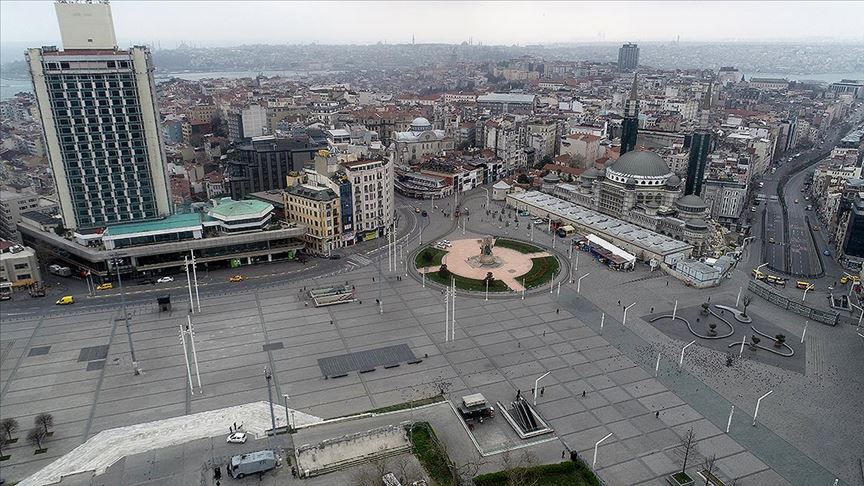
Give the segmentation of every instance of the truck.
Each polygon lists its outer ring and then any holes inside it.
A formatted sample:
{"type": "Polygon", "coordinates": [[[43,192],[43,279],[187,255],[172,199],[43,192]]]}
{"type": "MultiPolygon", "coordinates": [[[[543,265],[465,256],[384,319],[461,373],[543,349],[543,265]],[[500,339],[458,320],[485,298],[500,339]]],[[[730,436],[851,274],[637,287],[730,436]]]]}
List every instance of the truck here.
{"type": "Polygon", "coordinates": [[[12,298],[12,283],[8,282],[0,283],[0,301],[11,300],[12,298]]]}
{"type": "Polygon", "coordinates": [[[277,466],[276,456],[272,450],[264,450],[233,456],[228,467],[228,472],[232,478],[239,479],[249,475],[267,471],[273,469],[277,466]]]}
{"type": "Polygon", "coordinates": [[[459,412],[465,422],[470,423],[476,421],[482,423],[485,418],[490,418],[494,417],[494,408],[489,405],[485,397],[480,392],[462,397],[462,401],[458,407],[459,412]]]}
{"type": "Polygon", "coordinates": [[[65,266],[61,266],[56,264],[53,264],[48,267],[48,269],[51,274],[63,277],[68,277],[72,275],[72,272],[70,268],[65,266]]]}

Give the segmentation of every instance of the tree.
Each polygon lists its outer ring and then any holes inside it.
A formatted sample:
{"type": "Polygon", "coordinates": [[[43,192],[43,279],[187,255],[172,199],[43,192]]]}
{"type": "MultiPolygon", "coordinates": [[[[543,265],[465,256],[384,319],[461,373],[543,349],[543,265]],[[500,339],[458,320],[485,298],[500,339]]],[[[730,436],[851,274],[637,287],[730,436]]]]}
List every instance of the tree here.
{"type": "Polygon", "coordinates": [[[709,486],[710,481],[710,477],[713,473],[715,466],[716,458],[716,454],[711,454],[713,455],[709,458],[706,457],[704,463],[704,471],[708,474],[705,474],[705,486],[709,486]]]}
{"type": "Polygon", "coordinates": [[[58,225],[54,227],[54,231],[57,236],[63,237],[65,234],[67,230],[66,229],[63,225],[58,225]]]}
{"type": "Polygon", "coordinates": [[[46,435],[46,436],[50,433],[49,429],[54,426],[54,421],[52,414],[45,412],[39,414],[34,417],[34,425],[43,429],[46,435]]]}
{"type": "Polygon", "coordinates": [[[442,264],[439,269],[438,273],[440,277],[446,278],[450,276],[450,273],[448,269],[446,264],[442,264]]]}
{"type": "Polygon", "coordinates": [[[709,325],[709,330],[708,334],[712,336],[716,336],[717,335],[717,331],[716,330],[717,324],[713,323],[712,323],[710,324],[709,325]]]}
{"type": "Polygon", "coordinates": [[[423,262],[428,265],[432,262],[433,258],[433,257],[430,251],[426,250],[424,250],[424,251],[421,258],[422,258],[423,262]]]}
{"type": "Polygon", "coordinates": [[[47,436],[43,428],[39,427],[34,427],[28,432],[27,439],[30,444],[36,446],[37,452],[44,450],[42,446],[43,442],[47,436]]]}
{"type": "Polygon", "coordinates": [[[517,183],[522,184],[529,184],[530,180],[526,174],[522,173],[521,175],[520,173],[517,179],[517,183]]]}
{"type": "Polygon", "coordinates": [[[511,451],[507,450],[502,455],[502,461],[504,470],[506,477],[506,486],[532,486],[537,484],[540,478],[532,469],[537,463],[535,456],[528,451],[523,451],[515,457],[511,451]]]}
{"type": "Polygon", "coordinates": [[[19,425],[16,419],[12,418],[6,418],[1,420],[0,421],[0,443],[4,443],[7,441],[12,439],[12,435],[19,429],[19,425]]]}
{"type": "Polygon", "coordinates": [[[758,336],[754,335],[752,336],[751,337],[751,343],[750,345],[751,349],[756,350],[758,345],[761,340],[758,336]]]}
{"type": "Polygon", "coordinates": [[[786,336],[783,334],[777,334],[775,337],[775,346],[777,347],[781,347],[785,344],[786,336]]]}
{"type": "Polygon", "coordinates": [[[683,436],[680,444],[680,448],[683,453],[683,464],[682,468],[681,473],[686,474],[686,469],[689,456],[693,446],[695,445],[695,436],[694,429],[691,427],[683,436]]]}
{"type": "Polygon", "coordinates": [[[547,155],[544,156],[541,161],[543,165],[554,163],[553,162],[552,156],[547,154],[547,155]]]}

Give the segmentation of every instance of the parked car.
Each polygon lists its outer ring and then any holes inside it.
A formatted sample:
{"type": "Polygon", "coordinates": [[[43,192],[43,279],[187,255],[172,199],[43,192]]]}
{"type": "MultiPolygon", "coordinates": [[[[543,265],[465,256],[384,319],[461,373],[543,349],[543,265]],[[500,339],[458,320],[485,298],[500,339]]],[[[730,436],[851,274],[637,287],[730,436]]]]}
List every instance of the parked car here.
{"type": "Polygon", "coordinates": [[[113,283],[107,282],[109,283],[103,283],[96,286],[96,290],[108,290],[113,289],[113,283]]]}
{"type": "Polygon", "coordinates": [[[831,252],[828,250],[823,250],[823,255],[826,256],[831,256],[831,252]]]}
{"type": "Polygon", "coordinates": [[[421,213],[421,208],[417,207],[415,207],[415,213],[421,213]]]}
{"type": "Polygon", "coordinates": [[[227,437],[226,443],[241,444],[245,443],[247,440],[247,434],[244,432],[235,432],[227,437]]]}
{"type": "Polygon", "coordinates": [[[155,281],[158,283],[169,283],[174,281],[174,278],[169,276],[162,276],[155,281]]]}

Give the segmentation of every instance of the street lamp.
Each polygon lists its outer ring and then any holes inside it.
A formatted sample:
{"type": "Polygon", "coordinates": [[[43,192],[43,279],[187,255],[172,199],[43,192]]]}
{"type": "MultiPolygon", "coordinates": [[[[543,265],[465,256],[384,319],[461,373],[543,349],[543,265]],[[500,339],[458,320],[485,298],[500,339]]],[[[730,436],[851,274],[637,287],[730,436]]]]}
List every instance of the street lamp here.
{"type": "Polygon", "coordinates": [[[630,308],[636,304],[636,301],[628,306],[627,305],[624,309],[622,324],[622,327],[626,325],[627,312],[629,308],[630,308]]]}
{"type": "Polygon", "coordinates": [[[272,379],[272,375],[269,369],[265,366],[264,370],[265,378],[267,383],[268,399],[270,410],[272,424],[272,428],[274,435],[276,430],[276,423],[273,404],[272,397],[271,383],[272,379]]]}
{"type": "Polygon", "coordinates": [[[141,374],[136,357],[131,333],[131,329],[129,319],[129,315],[127,311],[125,295],[125,291],[123,287],[120,266],[122,259],[120,258],[114,258],[110,261],[114,266],[117,274],[118,284],[120,288],[121,298],[121,305],[124,318],[128,342],[129,342],[132,365],[134,374],[139,375],[141,374]]]}
{"type": "Polygon", "coordinates": [[[581,289],[581,283],[582,279],[583,279],[589,275],[590,275],[590,272],[589,272],[584,275],[578,278],[577,283],[577,294],[580,293],[581,289]]]}
{"type": "Polygon", "coordinates": [[[760,404],[762,400],[772,393],[773,393],[773,390],[770,390],[770,391],[760,397],[757,401],[752,424],[754,426],[756,426],[756,423],[760,404]]]}
{"type": "Polygon", "coordinates": [[[287,431],[290,433],[294,428],[293,424],[294,422],[293,418],[294,412],[293,410],[290,410],[290,420],[289,417],[289,409],[288,405],[289,395],[287,394],[283,394],[285,405],[286,417],[287,427],[287,431]]]}
{"type": "Polygon", "coordinates": [[[687,348],[696,342],[696,340],[693,340],[682,348],[680,357],[679,362],[679,368],[683,366],[683,363],[684,353],[687,348]]]}
{"type": "Polygon", "coordinates": [[[538,388],[540,380],[541,380],[550,374],[552,372],[546,372],[546,373],[542,375],[538,378],[535,380],[535,384],[533,392],[533,405],[536,406],[537,404],[537,400],[538,388]]]}
{"type": "Polygon", "coordinates": [[[592,470],[596,465],[598,448],[600,444],[614,434],[610,433],[595,443],[594,454],[592,464],[592,470]]]}

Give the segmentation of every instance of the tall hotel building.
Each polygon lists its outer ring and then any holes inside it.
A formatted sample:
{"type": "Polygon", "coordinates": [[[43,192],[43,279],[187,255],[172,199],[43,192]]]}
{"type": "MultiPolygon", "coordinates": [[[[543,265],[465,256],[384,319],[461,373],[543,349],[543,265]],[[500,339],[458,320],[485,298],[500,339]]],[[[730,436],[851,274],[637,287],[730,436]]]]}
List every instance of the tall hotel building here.
{"type": "Polygon", "coordinates": [[[68,229],[83,230],[103,228],[112,224],[142,221],[168,216],[172,209],[155,97],[152,60],[148,48],[139,46],[121,50],[117,46],[110,6],[107,1],[78,1],[62,0],[54,3],[64,49],[49,47],[28,49],[27,57],[64,225],[68,229]]]}

